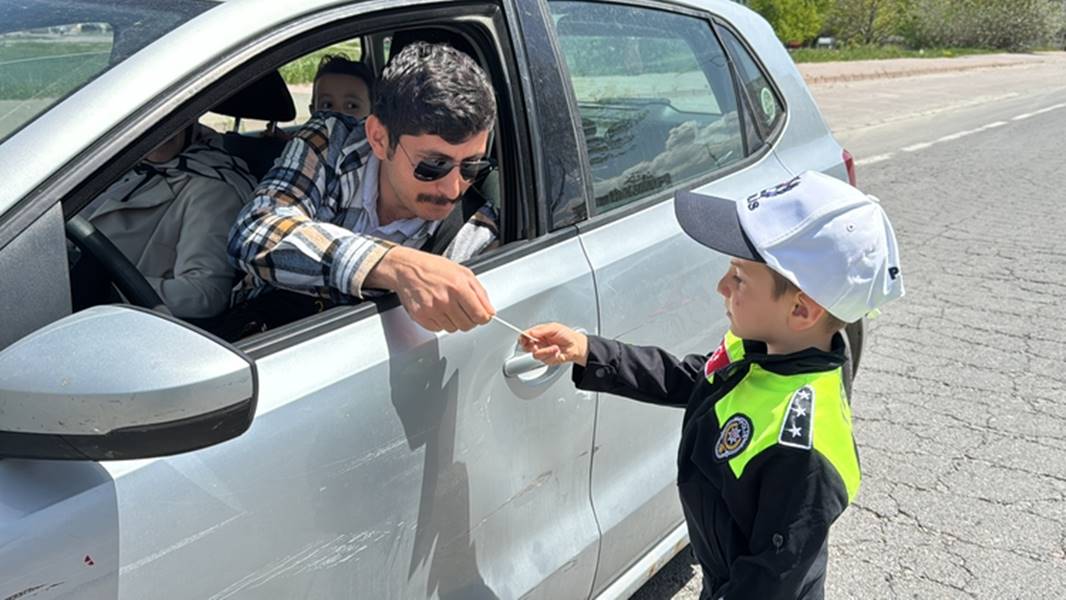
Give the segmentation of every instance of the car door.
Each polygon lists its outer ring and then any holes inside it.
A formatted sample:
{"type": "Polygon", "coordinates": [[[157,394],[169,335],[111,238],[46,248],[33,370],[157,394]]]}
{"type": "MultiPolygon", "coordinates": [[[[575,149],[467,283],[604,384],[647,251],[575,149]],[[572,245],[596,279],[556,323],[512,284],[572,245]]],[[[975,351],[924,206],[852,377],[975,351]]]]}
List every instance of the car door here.
{"type": "MultiPolygon", "coordinates": [[[[729,326],[715,287],[729,259],[697,244],[683,234],[673,214],[673,192],[687,187],[727,197],[741,197],[788,178],[751,119],[747,101],[739,97],[733,69],[708,16],[633,5],[550,0],[550,7],[581,119],[594,216],[580,226],[582,243],[593,267],[600,307],[601,335],[630,343],[661,346],[678,355],[711,352],[729,326]]],[[[676,551],[686,537],[675,485],[677,449],[682,413],[600,393],[597,406],[596,451],[593,462],[592,495],[603,543],[593,593],[609,596],[631,592],[654,562],[637,563],[640,557],[658,558],[676,551]]]]}
{"type": "MultiPolygon", "coordinates": [[[[4,491],[0,549],[10,561],[0,568],[0,597],[35,592],[39,597],[164,598],[540,598],[587,597],[595,573],[599,536],[589,496],[596,400],[572,387],[566,369],[537,366],[518,350],[516,333],[494,322],[468,333],[430,334],[413,323],[393,298],[357,306],[340,307],[236,344],[256,362],[259,402],[251,429],[232,441],[177,456],[116,462],[51,465],[43,461],[0,461],[0,485],[4,491]],[[32,582],[7,588],[12,577],[32,571],[32,582]]],[[[481,32],[477,40],[500,40],[481,49],[506,66],[497,84],[502,110],[511,110],[499,135],[508,149],[503,188],[512,194],[504,219],[521,220],[518,214],[543,215],[560,205],[557,189],[548,190],[529,131],[550,138],[552,127],[538,127],[535,114],[521,113],[551,89],[521,87],[530,80],[522,52],[511,54],[520,20],[494,5],[428,3],[382,16],[383,4],[293,8],[290,16],[273,4],[266,15],[251,1],[217,8],[227,22],[259,16],[260,33],[248,45],[270,52],[263,43],[313,28],[324,42],[323,23],[336,23],[338,38],[351,36],[352,23],[386,29],[430,19],[481,32]]],[[[595,333],[598,327],[592,272],[574,226],[550,228],[531,216],[519,239],[473,265],[501,318],[522,325],[555,319],[595,333]]],[[[59,203],[49,213],[50,254],[27,248],[50,261],[51,292],[66,295],[59,203]]],[[[196,94],[200,83],[184,89],[175,103],[196,94]]],[[[577,155],[573,136],[566,147],[553,150],[577,155]]],[[[15,239],[0,256],[14,259],[15,239]]],[[[151,67],[152,56],[142,56],[137,68],[151,67]]]]}
{"type": "MultiPolygon", "coordinates": [[[[251,431],[228,445],[145,465],[123,475],[119,490],[134,498],[168,500],[170,512],[128,511],[130,529],[156,533],[130,540],[122,581],[124,597],[141,597],[174,587],[173,597],[471,598],[560,597],[589,589],[594,570],[598,537],[588,493],[595,402],[572,388],[563,369],[535,369],[519,355],[514,332],[494,323],[468,333],[430,335],[412,322],[401,307],[386,300],[376,305],[340,308],[239,345],[255,358],[260,380],[259,408],[251,431]],[[225,570],[214,568],[220,555],[227,557],[225,570]],[[157,559],[161,548],[181,546],[157,559]],[[190,583],[189,570],[202,574],[190,583]]],[[[480,267],[480,277],[501,317],[520,324],[556,318],[593,331],[597,326],[591,270],[572,229],[507,248],[480,267]]],[[[507,35],[498,12],[487,8],[479,14],[495,17],[496,35],[507,35]]]]}

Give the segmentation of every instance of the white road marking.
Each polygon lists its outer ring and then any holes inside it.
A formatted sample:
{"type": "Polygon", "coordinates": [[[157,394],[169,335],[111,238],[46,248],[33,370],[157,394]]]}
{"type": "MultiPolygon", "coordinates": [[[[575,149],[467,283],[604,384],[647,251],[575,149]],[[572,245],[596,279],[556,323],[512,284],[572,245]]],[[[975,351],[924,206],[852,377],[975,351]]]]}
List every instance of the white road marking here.
{"type": "Polygon", "coordinates": [[[927,148],[932,146],[936,142],[923,142],[904,147],[901,150],[905,152],[913,152],[927,148]]]}
{"type": "Polygon", "coordinates": [[[885,161],[891,159],[894,155],[891,153],[887,153],[856,160],[855,163],[856,166],[862,166],[876,163],[885,161]]]}
{"type": "Polygon", "coordinates": [[[968,130],[944,136],[936,140],[936,143],[951,141],[976,133],[980,131],[980,129],[974,129],[972,130],[968,130]]]}
{"type": "Polygon", "coordinates": [[[1066,103],[1062,103],[1054,105],[1032,112],[1028,113],[1024,113],[1016,116],[1011,119],[1014,121],[1018,121],[1027,119],[1037,115],[1041,114],[1062,108],[1066,107],[1066,103]]]}
{"type": "MultiPolygon", "coordinates": [[[[956,140],[972,134],[1008,125],[1007,121],[999,121],[990,123],[975,129],[966,130],[947,135],[930,142],[922,142],[903,147],[901,150],[905,152],[914,152],[928,148],[938,143],[956,140]]],[[[891,157],[891,153],[887,155],[879,155],[866,160],[868,162],[879,162],[891,157]],[[871,160],[875,158],[879,160],[871,160]]],[[[1044,113],[1049,109],[1044,109],[1044,113]]],[[[1048,108],[1053,110],[1053,107],[1048,108]]]]}

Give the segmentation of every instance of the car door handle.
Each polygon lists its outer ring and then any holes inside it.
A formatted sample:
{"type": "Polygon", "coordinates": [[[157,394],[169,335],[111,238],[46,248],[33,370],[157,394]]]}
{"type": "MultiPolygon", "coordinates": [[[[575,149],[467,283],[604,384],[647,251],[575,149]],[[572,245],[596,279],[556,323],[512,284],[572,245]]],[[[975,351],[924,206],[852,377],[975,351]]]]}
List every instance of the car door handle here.
{"type": "Polygon", "coordinates": [[[525,353],[508,359],[503,366],[503,372],[506,377],[514,378],[541,369],[546,369],[548,366],[533,357],[532,353],[525,353]]]}
{"type": "MultiPolygon", "coordinates": [[[[549,366],[534,358],[532,353],[521,353],[506,360],[503,366],[503,373],[505,377],[516,378],[528,383],[539,381],[550,374],[558,373],[564,365],[549,366]]],[[[578,328],[574,331],[581,333],[586,333],[585,328],[578,328]]]]}

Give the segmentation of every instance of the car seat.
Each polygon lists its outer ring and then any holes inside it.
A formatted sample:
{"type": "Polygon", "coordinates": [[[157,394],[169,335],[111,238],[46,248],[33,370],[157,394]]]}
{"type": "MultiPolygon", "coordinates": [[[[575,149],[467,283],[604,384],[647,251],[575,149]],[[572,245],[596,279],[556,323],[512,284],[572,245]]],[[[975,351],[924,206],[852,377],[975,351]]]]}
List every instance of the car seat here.
{"type": "MultiPolygon", "coordinates": [[[[213,108],[212,112],[236,118],[235,129],[242,118],[276,122],[285,122],[295,120],[296,110],[290,91],[277,70],[267,73],[213,108]]],[[[244,160],[255,178],[260,181],[284,150],[286,140],[274,137],[242,135],[234,130],[223,135],[223,145],[226,150],[244,160]]]]}

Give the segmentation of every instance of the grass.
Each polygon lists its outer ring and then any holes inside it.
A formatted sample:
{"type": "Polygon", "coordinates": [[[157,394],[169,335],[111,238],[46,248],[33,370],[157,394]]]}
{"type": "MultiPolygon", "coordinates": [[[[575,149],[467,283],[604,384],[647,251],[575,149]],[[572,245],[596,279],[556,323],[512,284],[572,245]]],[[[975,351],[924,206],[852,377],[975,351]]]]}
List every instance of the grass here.
{"type": "Polygon", "coordinates": [[[80,86],[107,67],[111,46],[110,42],[98,42],[86,43],[70,41],[13,40],[0,43],[0,100],[22,100],[32,98],[52,98],[59,97],[80,86]]]}
{"type": "Polygon", "coordinates": [[[888,59],[897,58],[946,58],[1002,52],[997,50],[974,48],[940,48],[916,50],[908,49],[896,46],[859,46],[854,48],[824,49],[802,48],[790,50],[790,54],[796,63],[843,61],[888,59]]]}
{"type": "Polygon", "coordinates": [[[317,70],[322,56],[327,55],[339,55],[358,62],[362,57],[361,43],[357,40],[352,41],[343,42],[314,52],[281,67],[280,72],[284,80],[290,85],[311,83],[317,70]]]}

